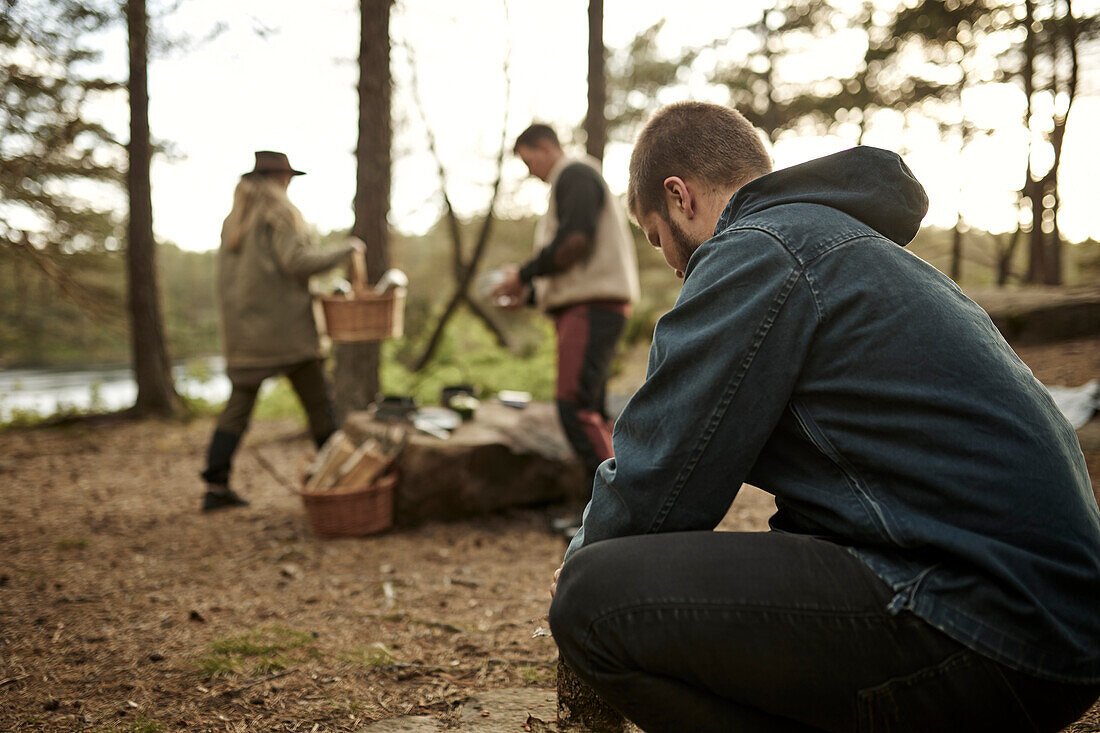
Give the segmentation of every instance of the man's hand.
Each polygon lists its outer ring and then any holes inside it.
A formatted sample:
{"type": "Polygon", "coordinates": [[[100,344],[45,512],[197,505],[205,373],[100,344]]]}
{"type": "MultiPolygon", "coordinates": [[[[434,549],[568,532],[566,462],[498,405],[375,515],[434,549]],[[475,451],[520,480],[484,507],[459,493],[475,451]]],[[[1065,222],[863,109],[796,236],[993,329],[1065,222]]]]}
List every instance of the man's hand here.
{"type": "Polygon", "coordinates": [[[492,293],[495,303],[500,307],[508,309],[517,309],[522,307],[526,288],[519,275],[519,271],[516,266],[512,265],[500,269],[504,277],[502,282],[494,288],[492,293]]]}
{"type": "Polygon", "coordinates": [[[553,581],[550,587],[550,593],[552,599],[555,595],[557,586],[564,564],[564,562],[554,573],[553,577],[553,581]]]}

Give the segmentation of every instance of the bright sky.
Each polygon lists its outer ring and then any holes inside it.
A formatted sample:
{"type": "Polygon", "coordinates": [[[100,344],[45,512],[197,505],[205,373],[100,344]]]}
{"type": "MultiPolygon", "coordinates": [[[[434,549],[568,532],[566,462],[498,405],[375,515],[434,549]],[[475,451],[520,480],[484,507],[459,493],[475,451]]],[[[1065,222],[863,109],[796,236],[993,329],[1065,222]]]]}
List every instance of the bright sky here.
{"type": "MultiPolygon", "coordinates": [[[[288,152],[292,165],[309,173],[295,180],[289,192],[308,220],[324,231],[351,227],[357,114],[358,3],[353,0],[313,0],[305,12],[301,0],[189,0],[160,24],[173,34],[201,38],[222,22],[229,30],[189,50],[154,58],[149,72],[153,137],[170,142],[179,159],[156,158],[153,169],[154,224],[159,238],[192,250],[214,249],[238,176],[252,167],[253,150],[272,149],[288,152]]],[[[559,0],[553,3],[509,2],[507,19],[501,0],[465,0],[461,3],[407,0],[394,8],[392,67],[396,83],[392,224],[405,231],[421,232],[439,216],[439,185],[434,162],[426,153],[425,133],[408,95],[409,57],[400,44],[413,48],[427,118],[437,137],[450,180],[449,192],[461,215],[484,211],[504,114],[504,60],[510,52],[512,82],[507,131],[508,146],[533,119],[552,123],[564,134],[583,119],[586,106],[587,0],[559,0]]],[[[1023,131],[1004,124],[1004,119],[1019,119],[1022,94],[1003,88],[966,101],[971,115],[994,112],[1003,129],[960,157],[957,150],[940,142],[934,125],[902,128],[900,115],[880,117],[864,142],[900,151],[932,196],[928,223],[952,226],[958,201],[972,225],[998,232],[1014,227],[1012,203],[1026,153],[1023,131]]],[[[605,43],[618,48],[672,10],[660,40],[671,50],[712,40],[719,28],[736,26],[758,15],[758,2],[690,0],[671,5],[663,0],[605,0],[605,43]]],[[[1099,236],[1100,150],[1090,132],[1100,128],[1100,67],[1085,68],[1082,89],[1091,95],[1077,100],[1066,137],[1061,179],[1063,184],[1062,232],[1072,240],[1099,236]]],[[[504,177],[505,213],[540,211],[545,207],[545,185],[526,178],[523,164],[509,156],[504,177]]],[[[773,151],[777,166],[783,167],[851,146],[855,137],[782,139],[773,151]]],[[[629,146],[611,145],[605,156],[605,173],[614,191],[624,190],[629,146]]],[[[96,109],[125,138],[126,108],[118,103],[96,109]]],[[[104,60],[124,78],[125,43],[104,60]]]]}

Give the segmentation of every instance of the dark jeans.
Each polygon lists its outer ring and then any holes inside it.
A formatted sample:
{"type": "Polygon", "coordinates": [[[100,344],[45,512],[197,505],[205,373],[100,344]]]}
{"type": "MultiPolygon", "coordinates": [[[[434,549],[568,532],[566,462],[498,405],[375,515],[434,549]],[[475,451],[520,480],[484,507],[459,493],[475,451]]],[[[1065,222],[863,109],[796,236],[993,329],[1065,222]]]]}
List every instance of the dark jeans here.
{"type": "Polygon", "coordinates": [[[646,731],[811,731],[944,733],[951,731],[1057,731],[1078,718],[1100,694],[1100,686],[1060,684],[1022,674],[970,651],[908,612],[891,616],[885,609],[892,596],[890,589],[843,547],[819,539],[774,532],[750,533],[691,532],[637,536],[596,543],[577,552],[564,567],[550,614],[552,632],[567,663],[613,706],[646,731]]]}
{"type": "Polygon", "coordinates": [[[560,419],[567,439],[586,469],[587,480],[586,493],[590,492],[595,471],[602,462],[612,456],[612,425],[606,413],[606,385],[616,346],[625,326],[627,303],[583,303],[563,308],[553,313],[557,335],[557,374],[555,394],[560,419]]]}
{"type": "Polygon", "coordinates": [[[315,444],[320,447],[335,430],[333,411],[322,361],[312,360],[284,367],[271,367],[227,370],[232,386],[231,394],[220,417],[208,452],[206,469],[201,474],[207,483],[224,484],[228,482],[232,459],[241,436],[247,429],[260,387],[265,379],[285,374],[289,380],[305,410],[315,444]]]}

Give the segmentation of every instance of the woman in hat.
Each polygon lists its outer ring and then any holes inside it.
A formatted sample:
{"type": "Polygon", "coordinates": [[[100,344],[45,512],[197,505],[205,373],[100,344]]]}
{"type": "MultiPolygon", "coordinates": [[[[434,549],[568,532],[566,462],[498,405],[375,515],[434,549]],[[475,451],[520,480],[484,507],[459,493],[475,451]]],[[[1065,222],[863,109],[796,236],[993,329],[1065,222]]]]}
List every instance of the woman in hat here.
{"type": "Polygon", "coordinates": [[[286,154],[270,151],[255,152],[255,169],[243,175],[235,190],[232,209],[222,227],[217,286],[227,371],[233,389],[212,437],[202,478],[207,482],[202,511],[247,505],[247,501],[228,487],[232,458],[248,423],[262,382],[267,378],[286,374],[306,410],[313,439],[320,447],[334,430],[332,406],[328,393],[308,285],[310,276],[338,265],[355,249],[364,250],[363,242],[353,236],[344,244],[328,248],[314,247],[300,211],[289,201],[286,190],[293,177],[304,173],[291,167],[286,154]]]}

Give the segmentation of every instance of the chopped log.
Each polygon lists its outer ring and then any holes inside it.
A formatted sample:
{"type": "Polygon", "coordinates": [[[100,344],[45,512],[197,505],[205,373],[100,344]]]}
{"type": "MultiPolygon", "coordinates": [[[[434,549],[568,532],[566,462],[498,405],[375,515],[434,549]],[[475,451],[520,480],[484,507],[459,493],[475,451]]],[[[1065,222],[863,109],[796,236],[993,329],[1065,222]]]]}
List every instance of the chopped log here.
{"type": "Polygon", "coordinates": [[[594,690],[577,676],[569,667],[563,658],[559,657],[557,671],[557,700],[558,722],[565,729],[583,730],[595,733],[625,733],[627,723],[626,719],[600,698],[594,690]]]}
{"type": "Polygon", "coordinates": [[[341,490],[359,488],[370,485],[375,479],[382,475],[393,460],[382,452],[377,441],[369,438],[345,461],[339,472],[339,477],[335,486],[335,490],[341,490]]]}
{"type": "MultiPolygon", "coordinates": [[[[565,439],[554,404],[532,403],[522,410],[491,402],[481,402],[472,421],[462,423],[444,440],[410,428],[395,466],[400,477],[395,496],[395,524],[403,527],[431,520],[445,520],[484,515],[510,507],[566,502],[582,504],[590,491],[583,469],[565,439]]],[[[341,428],[356,444],[372,437],[391,441],[395,423],[377,420],[370,411],[351,412],[341,428]]]]}
{"type": "Polygon", "coordinates": [[[336,431],[326,442],[319,451],[309,471],[309,477],[303,489],[307,492],[314,492],[325,491],[333,487],[339,477],[340,470],[344,463],[356,452],[356,446],[343,431],[336,431]]]}

